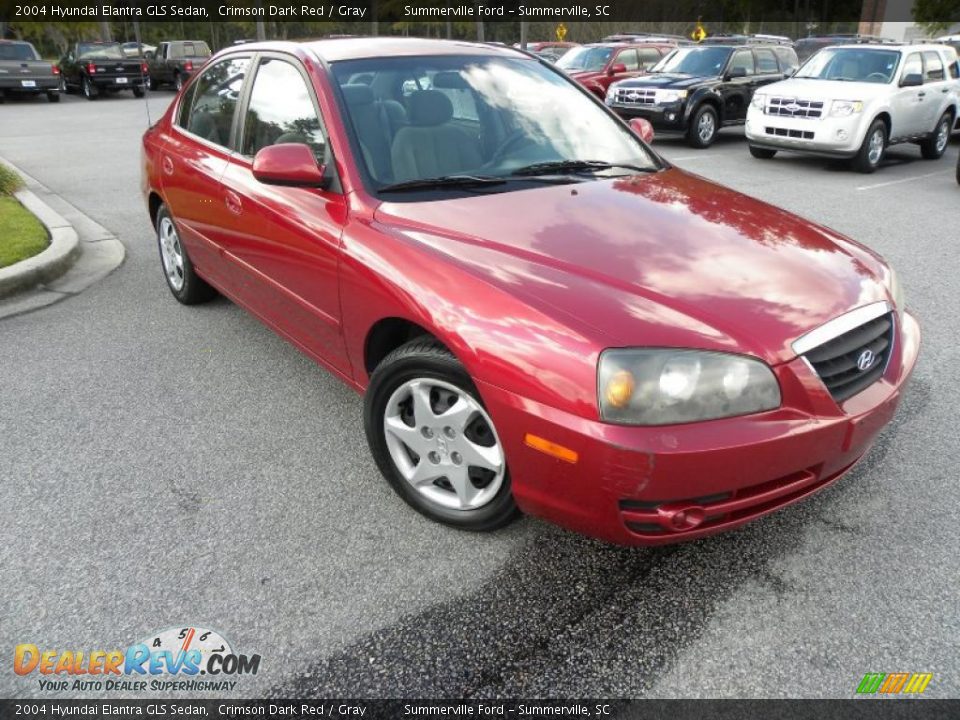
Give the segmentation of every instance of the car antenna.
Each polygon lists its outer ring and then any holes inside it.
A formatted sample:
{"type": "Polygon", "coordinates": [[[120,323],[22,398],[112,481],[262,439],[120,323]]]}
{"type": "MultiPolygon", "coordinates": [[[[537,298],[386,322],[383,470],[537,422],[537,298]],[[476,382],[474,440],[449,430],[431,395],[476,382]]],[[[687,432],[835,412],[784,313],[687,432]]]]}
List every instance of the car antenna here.
{"type": "Polygon", "coordinates": [[[143,68],[145,59],[143,52],[143,45],[141,41],[140,24],[136,19],[133,23],[134,33],[138,51],[138,56],[140,60],[141,80],[141,85],[144,91],[143,95],[147,119],[148,127],[152,126],[152,122],[149,104],[149,100],[147,92],[149,84],[144,76],[143,68]]]}

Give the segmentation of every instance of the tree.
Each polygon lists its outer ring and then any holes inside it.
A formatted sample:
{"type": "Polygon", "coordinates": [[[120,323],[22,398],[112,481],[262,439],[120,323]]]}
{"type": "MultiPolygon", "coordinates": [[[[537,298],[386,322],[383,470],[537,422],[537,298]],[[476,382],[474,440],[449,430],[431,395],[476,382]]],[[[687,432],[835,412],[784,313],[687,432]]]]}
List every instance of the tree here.
{"type": "Polygon", "coordinates": [[[934,35],[945,31],[954,23],[960,21],[960,0],[916,0],[914,7],[914,18],[924,29],[927,33],[934,35]]]}

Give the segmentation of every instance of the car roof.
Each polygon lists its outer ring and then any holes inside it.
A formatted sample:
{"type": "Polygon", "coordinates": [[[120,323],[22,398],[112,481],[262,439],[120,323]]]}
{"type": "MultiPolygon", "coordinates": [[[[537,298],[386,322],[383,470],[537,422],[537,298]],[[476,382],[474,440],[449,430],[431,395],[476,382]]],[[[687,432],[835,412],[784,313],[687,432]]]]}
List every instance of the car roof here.
{"type": "Polygon", "coordinates": [[[821,49],[868,50],[866,51],[876,50],[909,52],[942,50],[947,46],[935,43],[920,43],[916,44],[906,43],[862,43],[860,44],[847,44],[831,45],[821,49]]]}
{"type": "Polygon", "coordinates": [[[290,49],[290,45],[308,49],[322,59],[330,62],[384,56],[464,55],[497,55],[515,57],[529,57],[524,53],[507,46],[461,41],[395,37],[358,37],[317,40],[301,43],[257,43],[253,45],[244,45],[245,49],[290,49]]]}

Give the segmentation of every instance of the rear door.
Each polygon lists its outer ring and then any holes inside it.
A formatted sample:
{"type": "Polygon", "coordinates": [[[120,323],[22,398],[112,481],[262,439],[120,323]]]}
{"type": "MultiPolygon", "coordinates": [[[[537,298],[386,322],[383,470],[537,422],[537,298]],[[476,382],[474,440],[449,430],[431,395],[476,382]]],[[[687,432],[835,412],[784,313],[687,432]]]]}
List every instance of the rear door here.
{"type": "Polygon", "coordinates": [[[328,140],[314,89],[299,59],[284,54],[266,53],[260,55],[246,104],[237,151],[230,158],[222,180],[221,204],[228,208],[224,253],[236,281],[234,285],[237,298],[296,344],[343,373],[351,374],[340,330],[340,307],[338,276],[341,237],[346,218],[346,201],[339,190],[261,184],[252,173],[253,160],[258,151],[273,144],[302,143],[312,148],[317,162],[335,172],[328,158],[328,140]]]}
{"type": "Polygon", "coordinates": [[[203,276],[225,291],[231,292],[232,282],[222,258],[222,249],[225,243],[224,227],[231,218],[225,204],[220,182],[232,151],[236,111],[252,59],[250,54],[228,56],[211,65],[191,84],[178,107],[174,125],[160,159],[160,174],[163,194],[178,225],[179,232],[190,258],[203,276]]]}

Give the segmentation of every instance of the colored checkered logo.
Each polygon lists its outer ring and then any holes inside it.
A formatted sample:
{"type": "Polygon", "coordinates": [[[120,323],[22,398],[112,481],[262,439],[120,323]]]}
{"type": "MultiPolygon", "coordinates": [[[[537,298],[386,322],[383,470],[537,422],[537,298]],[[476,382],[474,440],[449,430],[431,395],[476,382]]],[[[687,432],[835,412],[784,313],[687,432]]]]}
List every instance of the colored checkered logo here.
{"type": "Polygon", "coordinates": [[[856,694],[919,694],[923,693],[932,679],[932,673],[912,673],[903,672],[899,673],[866,673],[856,690],[856,694]]]}

